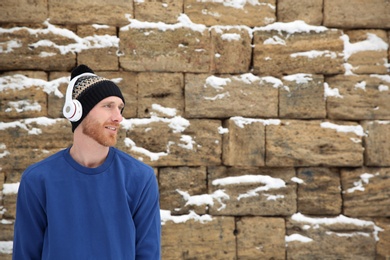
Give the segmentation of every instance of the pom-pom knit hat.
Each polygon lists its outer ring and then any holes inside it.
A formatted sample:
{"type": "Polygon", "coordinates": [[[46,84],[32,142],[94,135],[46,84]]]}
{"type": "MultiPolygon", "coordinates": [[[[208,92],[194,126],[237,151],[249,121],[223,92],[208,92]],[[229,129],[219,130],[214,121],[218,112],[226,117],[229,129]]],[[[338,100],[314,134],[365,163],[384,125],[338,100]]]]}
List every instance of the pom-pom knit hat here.
{"type": "MultiPolygon", "coordinates": [[[[71,122],[72,126],[72,133],[97,103],[106,98],[110,96],[116,96],[122,99],[125,104],[124,98],[119,88],[115,83],[108,79],[95,75],[87,74],[87,75],[79,77],[75,82],[73,86],[72,99],[77,99],[81,103],[82,107],[82,114],[81,119],[75,122],[71,122]]],[[[95,74],[92,69],[85,65],[80,65],[71,71],[71,80],[76,77],[82,74],[86,73],[90,73],[95,74]]]]}

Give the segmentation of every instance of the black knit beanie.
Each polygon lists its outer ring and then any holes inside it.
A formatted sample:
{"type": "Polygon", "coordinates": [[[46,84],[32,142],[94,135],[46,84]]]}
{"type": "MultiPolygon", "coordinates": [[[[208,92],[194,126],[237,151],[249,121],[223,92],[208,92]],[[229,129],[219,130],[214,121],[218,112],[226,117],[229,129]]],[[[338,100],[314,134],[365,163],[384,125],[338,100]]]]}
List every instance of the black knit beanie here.
{"type": "MultiPolygon", "coordinates": [[[[71,122],[72,126],[72,133],[76,128],[87,115],[94,106],[102,100],[110,96],[116,96],[122,99],[125,104],[124,98],[119,88],[115,83],[108,79],[94,75],[90,75],[82,76],[77,79],[73,86],[72,99],[77,99],[81,103],[82,107],[82,117],[76,122],[71,122]]],[[[85,65],[80,65],[71,71],[71,80],[76,77],[84,73],[90,73],[95,74],[92,69],[85,65]]]]}

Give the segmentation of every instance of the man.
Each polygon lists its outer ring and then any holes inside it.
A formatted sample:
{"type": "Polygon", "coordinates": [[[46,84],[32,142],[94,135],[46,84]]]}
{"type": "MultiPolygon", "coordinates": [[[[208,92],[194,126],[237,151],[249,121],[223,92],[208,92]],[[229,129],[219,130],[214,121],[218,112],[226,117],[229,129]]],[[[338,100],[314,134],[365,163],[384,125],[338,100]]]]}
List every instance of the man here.
{"type": "Polygon", "coordinates": [[[118,149],[114,148],[125,102],[119,87],[110,80],[95,75],[91,69],[82,64],[72,71],[64,108],[64,115],[71,121],[73,134],[73,145],[27,168],[22,176],[18,194],[14,237],[13,260],[38,259],[63,260],[88,259],[118,260],[123,259],[160,259],[160,229],[161,229],[158,188],[153,169],[145,164],[136,160],[118,149]]]}

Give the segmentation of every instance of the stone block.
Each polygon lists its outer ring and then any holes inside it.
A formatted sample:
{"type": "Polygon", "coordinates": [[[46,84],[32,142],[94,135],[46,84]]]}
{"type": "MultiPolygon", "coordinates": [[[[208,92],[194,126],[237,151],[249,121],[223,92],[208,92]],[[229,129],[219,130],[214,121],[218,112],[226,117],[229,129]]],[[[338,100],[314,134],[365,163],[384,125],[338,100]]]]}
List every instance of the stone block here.
{"type": "Polygon", "coordinates": [[[210,76],[203,74],[186,74],[185,83],[185,88],[186,116],[198,118],[204,117],[209,118],[225,118],[238,115],[246,117],[277,117],[278,113],[278,87],[282,85],[282,82],[276,78],[268,77],[261,78],[250,74],[244,74],[237,76],[233,76],[223,75],[219,77],[215,76],[210,76]]]}
{"type": "Polygon", "coordinates": [[[346,30],[343,38],[345,42],[345,54],[344,58],[350,66],[350,72],[357,74],[386,74],[388,70],[387,67],[389,66],[388,59],[388,54],[387,52],[389,43],[387,36],[386,31],[382,30],[346,30]]]}
{"type": "Polygon", "coordinates": [[[184,109],[184,78],[183,74],[177,73],[154,73],[138,73],[138,117],[141,118],[153,116],[171,117],[183,115],[184,109]]]}
{"type": "Polygon", "coordinates": [[[368,121],[363,123],[363,125],[367,134],[364,138],[365,148],[365,165],[370,166],[390,166],[390,121],[368,121]]]}
{"type": "Polygon", "coordinates": [[[230,119],[224,123],[225,132],[223,135],[223,144],[222,148],[223,150],[222,157],[224,165],[235,166],[265,166],[265,124],[263,121],[255,119],[245,119],[236,117],[230,119]]]}
{"type": "Polygon", "coordinates": [[[322,25],[323,15],[322,8],[323,10],[323,0],[278,0],[277,9],[278,21],[283,22],[292,22],[297,20],[301,20],[308,24],[315,25],[322,25]]]}
{"type": "Polygon", "coordinates": [[[221,122],[214,120],[188,120],[181,117],[167,118],[154,117],[142,119],[129,119],[122,122],[123,128],[127,131],[126,136],[123,142],[118,142],[117,146],[137,158],[152,166],[194,166],[217,165],[221,163],[221,136],[218,131],[221,126],[221,122]]]}
{"type": "Polygon", "coordinates": [[[207,175],[205,167],[165,167],[160,169],[159,178],[160,200],[160,207],[165,210],[170,210],[174,214],[188,214],[190,210],[195,212],[198,214],[205,214],[207,205],[201,204],[202,205],[192,204],[191,197],[202,196],[203,194],[207,194],[207,175]]]}
{"type": "Polygon", "coordinates": [[[353,75],[349,76],[343,75],[338,75],[336,76],[327,78],[326,80],[329,90],[338,91],[338,95],[327,95],[327,109],[328,117],[334,119],[350,120],[379,119],[390,119],[390,90],[390,77],[386,75],[368,75],[362,76],[353,75]]]}
{"type": "Polygon", "coordinates": [[[241,217],[237,222],[237,259],[285,259],[285,220],[281,218],[247,217],[241,217]]]}
{"type": "Polygon", "coordinates": [[[287,232],[286,241],[287,255],[287,259],[375,259],[375,248],[377,227],[374,222],[358,219],[351,218],[341,215],[334,217],[311,217],[300,213],[292,215],[286,222],[287,232]]]}
{"type": "Polygon", "coordinates": [[[303,181],[302,183],[298,183],[298,212],[311,215],[337,215],[341,214],[342,204],[342,197],[340,191],[340,175],[338,170],[327,168],[319,168],[314,167],[310,168],[302,168],[298,169],[297,177],[303,181]]]}
{"type": "Polygon", "coordinates": [[[345,1],[341,2],[337,0],[324,0],[324,25],[328,27],[357,28],[359,29],[364,28],[390,28],[390,6],[387,0],[374,0],[370,1],[360,0],[353,0],[346,2],[345,1]]]}
{"type": "Polygon", "coordinates": [[[76,2],[68,0],[48,0],[48,5],[50,21],[56,24],[90,24],[94,23],[99,24],[116,25],[118,26],[128,24],[128,19],[126,16],[133,13],[133,1],[123,0],[116,0],[110,1],[100,0],[96,0],[92,2],[88,2],[80,1],[76,2]]]}
{"type": "Polygon", "coordinates": [[[3,215],[3,219],[15,219],[16,215],[16,208],[17,194],[7,194],[3,195],[3,207],[5,210],[3,215]]]}
{"type": "Polygon", "coordinates": [[[162,22],[170,24],[176,23],[178,18],[182,12],[183,6],[183,0],[178,1],[176,0],[161,0],[157,1],[153,0],[148,0],[144,1],[134,1],[134,15],[135,19],[142,21],[155,22],[162,22]]]}
{"type": "Polygon", "coordinates": [[[180,221],[180,217],[182,219],[187,216],[177,216],[179,223],[176,223],[172,221],[165,222],[162,226],[162,259],[235,259],[236,253],[235,234],[234,236],[235,224],[234,217],[214,217],[203,215],[205,216],[196,216],[199,220],[190,219],[184,222],[180,221]],[[207,220],[202,221],[202,218],[207,220]]]}
{"type": "Polygon", "coordinates": [[[158,23],[140,22],[121,28],[119,33],[120,37],[120,51],[123,55],[119,57],[120,66],[126,70],[133,71],[180,72],[193,72],[195,73],[208,72],[210,68],[211,57],[213,54],[210,47],[210,38],[208,30],[202,25],[195,26],[191,27],[182,22],[171,25],[158,23]]]}
{"type": "Polygon", "coordinates": [[[322,75],[299,74],[292,75],[283,77],[284,88],[279,88],[279,116],[282,118],[296,118],[303,119],[326,118],[326,106],[324,94],[324,79],[322,75]]]}
{"type": "Polygon", "coordinates": [[[14,1],[2,1],[0,4],[1,13],[0,16],[0,23],[41,23],[45,21],[48,17],[48,13],[47,4],[48,0],[36,0],[32,2],[29,0],[16,0],[14,1]]]}
{"type": "Polygon", "coordinates": [[[271,167],[292,166],[348,166],[353,167],[363,165],[363,150],[362,143],[363,129],[360,125],[350,122],[338,122],[334,123],[317,121],[318,120],[307,121],[293,120],[287,121],[287,120],[278,125],[270,125],[266,127],[266,165],[271,167]]]}
{"type": "Polygon", "coordinates": [[[184,13],[195,23],[204,24],[208,26],[219,25],[244,25],[252,27],[266,25],[276,21],[276,0],[247,1],[237,1],[233,2],[225,1],[217,1],[207,0],[203,1],[191,0],[184,0],[184,13]]]}
{"type": "Polygon", "coordinates": [[[382,229],[382,231],[378,233],[378,236],[379,240],[377,244],[376,251],[377,252],[376,259],[390,259],[390,247],[388,246],[390,243],[390,219],[388,218],[378,218],[374,220],[376,221],[375,222],[378,227],[382,229]]]}
{"type": "Polygon", "coordinates": [[[254,29],[254,33],[253,70],[255,74],[277,76],[301,73],[316,74],[337,74],[344,73],[343,61],[343,56],[344,44],[341,38],[342,32],[334,29],[331,30],[321,26],[310,26],[299,21],[289,23],[276,23],[263,27],[254,29]]]}
{"type": "Polygon", "coordinates": [[[70,27],[53,26],[46,22],[42,25],[38,25],[33,27],[17,27],[3,28],[0,38],[0,42],[4,43],[1,49],[6,51],[0,51],[0,68],[3,70],[16,70],[20,69],[43,70],[49,71],[54,70],[69,70],[75,65],[76,59],[76,55],[73,48],[76,43],[77,37],[74,33],[75,29],[70,27]]]}
{"type": "Polygon", "coordinates": [[[251,168],[229,167],[220,166],[218,167],[209,167],[208,171],[209,175],[208,184],[209,182],[209,194],[216,200],[209,210],[210,214],[215,215],[226,215],[245,216],[252,215],[261,216],[290,215],[296,212],[296,183],[291,180],[295,176],[295,172],[293,168],[262,168],[255,167],[251,168]]]}
{"type": "Polygon", "coordinates": [[[356,217],[360,216],[381,217],[390,217],[390,205],[389,201],[390,195],[390,168],[368,168],[364,167],[351,170],[346,169],[341,171],[341,181],[343,193],[343,210],[345,215],[356,217]]]}
{"type": "Polygon", "coordinates": [[[0,222],[0,241],[11,241],[13,240],[14,230],[14,221],[12,220],[5,219],[1,219],[0,222]]]}
{"type": "Polygon", "coordinates": [[[51,72],[49,75],[49,80],[48,84],[58,84],[58,85],[57,89],[59,93],[50,93],[47,100],[48,106],[48,116],[52,118],[63,118],[63,112],[62,112],[65,101],[65,97],[70,78],[70,73],[68,72],[51,72]]]}
{"type": "Polygon", "coordinates": [[[214,62],[212,70],[216,73],[232,73],[230,74],[244,73],[250,70],[250,66],[252,54],[252,48],[251,44],[252,38],[252,33],[249,28],[243,27],[211,27],[211,39],[215,54],[213,60],[214,62]]]}
{"type": "Polygon", "coordinates": [[[121,90],[123,96],[125,100],[125,107],[123,111],[123,118],[134,118],[137,116],[138,98],[138,81],[137,74],[132,72],[121,71],[115,72],[117,71],[102,71],[100,72],[96,72],[98,75],[106,78],[111,80],[117,84],[121,90]]]}
{"type": "Polygon", "coordinates": [[[42,87],[41,83],[47,81],[47,74],[43,72],[15,71],[14,74],[8,73],[2,74],[0,78],[2,85],[0,93],[0,118],[6,119],[7,121],[17,119],[31,117],[47,116],[48,113],[47,108],[47,95],[42,87]]]}
{"type": "MultiPolygon", "coordinates": [[[[113,46],[108,46],[104,48],[99,48],[85,49],[78,53],[77,58],[78,64],[85,64],[92,68],[95,72],[99,71],[110,70],[118,70],[119,66],[118,49],[119,51],[118,44],[113,46]]],[[[82,25],[78,26],[77,31],[79,37],[98,36],[104,37],[111,36],[113,39],[117,37],[116,27],[112,26],[99,26],[95,24],[93,25],[82,25]]]]}

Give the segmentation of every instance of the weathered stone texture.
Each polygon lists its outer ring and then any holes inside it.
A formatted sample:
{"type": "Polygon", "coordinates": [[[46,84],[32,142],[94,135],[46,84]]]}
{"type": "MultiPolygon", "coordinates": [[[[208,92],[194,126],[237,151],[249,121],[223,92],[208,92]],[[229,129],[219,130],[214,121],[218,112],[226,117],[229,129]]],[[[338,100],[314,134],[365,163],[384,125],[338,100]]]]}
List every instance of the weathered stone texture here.
{"type": "Polygon", "coordinates": [[[12,1],[1,1],[0,6],[0,23],[39,23],[43,22],[48,18],[48,14],[47,5],[48,0],[35,0],[33,3],[29,0],[14,0],[12,1]]]}
{"type": "Polygon", "coordinates": [[[246,74],[238,76],[209,76],[205,74],[186,74],[185,83],[185,88],[186,116],[198,118],[202,117],[211,118],[225,118],[238,115],[250,117],[277,117],[278,111],[278,91],[273,82],[250,74],[246,74]]]}
{"type": "Polygon", "coordinates": [[[248,71],[250,67],[252,50],[251,43],[252,39],[252,35],[250,29],[245,27],[236,28],[226,27],[212,27],[211,30],[211,37],[212,43],[214,50],[214,62],[212,70],[216,73],[244,73],[248,71]]]}
{"type": "Polygon", "coordinates": [[[16,213],[16,206],[17,194],[6,194],[8,195],[3,195],[3,206],[5,210],[3,217],[5,219],[15,219],[16,213]]]}
{"type": "Polygon", "coordinates": [[[278,22],[292,22],[296,20],[300,20],[304,21],[308,24],[313,25],[322,25],[323,15],[322,11],[323,5],[323,0],[278,0],[277,5],[278,22]]]}
{"type": "MultiPolygon", "coordinates": [[[[119,59],[117,55],[118,50],[118,46],[112,46],[104,48],[95,48],[83,50],[77,55],[78,64],[88,64],[89,67],[94,68],[94,72],[105,70],[118,70],[119,64],[119,59]]],[[[77,32],[78,36],[83,38],[94,35],[94,36],[98,35],[103,37],[107,37],[107,35],[114,37],[116,37],[116,27],[110,26],[101,26],[103,27],[88,25],[82,25],[77,27],[77,32]]]]}
{"type": "Polygon", "coordinates": [[[360,126],[355,123],[344,122],[331,123],[328,125],[316,120],[308,121],[290,120],[292,121],[284,121],[279,125],[270,125],[266,127],[266,166],[361,166],[363,163],[363,149],[361,139],[362,130],[360,126]],[[345,131],[337,131],[337,128],[347,127],[345,131]],[[355,134],[353,131],[359,131],[355,134]]]}
{"type": "Polygon", "coordinates": [[[153,166],[193,166],[216,165],[221,164],[221,136],[218,132],[218,128],[222,125],[220,121],[212,120],[188,120],[178,117],[172,118],[132,119],[122,123],[127,131],[126,138],[123,142],[118,142],[117,146],[137,158],[153,166]]]}
{"type": "Polygon", "coordinates": [[[69,83],[70,78],[69,73],[65,72],[51,72],[49,75],[49,81],[52,81],[67,78],[61,83],[59,83],[58,90],[61,94],[62,95],[57,95],[54,93],[50,93],[47,98],[48,108],[47,107],[48,114],[47,112],[48,117],[53,118],[59,118],[63,117],[63,112],[62,112],[65,100],[66,90],[69,83]]]}
{"type": "Polygon", "coordinates": [[[182,1],[172,0],[161,0],[157,1],[153,0],[147,0],[145,1],[134,1],[134,18],[141,21],[170,23],[171,24],[176,23],[179,16],[182,13],[183,3],[182,1]]]}
{"type": "Polygon", "coordinates": [[[207,194],[207,189],[206,182],[207,180],[206,167],[180,167],[176,168],[171,167],[161,168],[159,174],[160,202],[160,207],[166,210],[170,210],[172,214],[188,214],[191,209],[198,214],[205,214],[207,205],[191,205],[188,200],[188,196],[195,196],[207,194]]]}
{"type": "Polygon", "coordinates": [[[326,81],[330,89],[338,89],[339,95],[327,96],[327,107],[328,117],[334,119],[347,119],[351,120],[374,119],[390,119],[390,90],[390,77],[385,75],[350,76],[342,75],[338,75],[336,76],[327,78],[326,81]]]}
{"type": "MultiPolygon", "coordinates": [[[[265,27],[256,29],[254,31],[253,69],[255,74],[278,76],[285,74],[307,73],[314,74],[337,74],[344,73],[343,60],[343,42],[341,38],[341,31],[337,30],[328,30],[324,27],[314,27],[310,32],[297,30],[295,31],[283,31],[283,26],[279,27],[270,25],[265,27]]],[[[292,27],[286,24],[286,28],[292,27]]]]}
{"type": "Polygon", "coordinates": [[[343,210],[345,215],[357,217],[360,216],[381,217],[390,216],[390,168],[368,168],[365,167],[352,170],[341,170],[341,178],[343,193],[343,210]]]}
{"type": "Polygon", "coordinates": [[[221,167],[209,167],[209,193],[214,195],[217,200],[210,208],[210,214],[215,215],[230,215],[241,216],[254,215],[261,216],[290,215],[296,212],[296,183],[292,182],[291,178],[295,177],[295,172],[293,168],[250,168],[228,167],[219,166],[221,167]],[[225,183],[226,178],[233,181],[225,183]]]}
{"type": "Polygon", "coordinates": [[[208,26],[217,25],[233,25],[237,24],[242,25],[246,25],[251,27],[258,26],[263,26],[276,21],[276,17],[275,13],[276,9],[276,0],[265,0],[253,2],[247,1],[226,2],[206,0],[207,1],[184,0],[184,13],[189,16],[194,23],[200,23],[208,26]]]}
{"type": "Polygon", "coordinates": [[[285,220],[281,218],[246,217],[242,217],[237,222],[237,255],[238,259],[285,259],[285,220]]]}
{"type": "Polygon", "coordinates": [[[235,259],[236,253],[235,238],[234,234],[235,226],[235,222],[233,217],[213,217],[211,221],[207,220],[202,223],[195,220],[189,220],[183,223],[174,223],[171,221],[166,222],[162,227],[162,255],[162,259],[235,259]]]}
{"type": "Polygon", "coordinates": [[[389,248],[390,240],[390,219],[388,218],[377,218],[379,219],[375,219],[375,222],[378,227],[382,229],[378,234],[379,242],[378,240],[377,247],[377,254],[376,259],[386,259],[384,260],[390,259],[390,246],[389,248]]]}
{"type": "Polygon", "coordinates": [[[304,182],[298,184],[298,212],[311,215],[337,215],[341,214],[342,200],[340,186],[340,176],[338,170],[334,169],[313,167],[314,168],[300,168],[296,176],[304,182]]]}
{"type": "Polygon", "coordinates": [[[237,166],[264,166],[265,150],[265,129],[264,122],[254,119],[246,124],[240,124],[240,118],[230,118],[224,125],[227,132],[223,134],[223,144],[222,148],[223,150],[222,157],[224,165],[237,166]]]}
{"type": "Polygon", "coordinates": [[[345,46],[345,58],[347,62],[351,66],[351,72],[357,74],[386,74],[388,70],[388,44],[387,33],[383,30],[347,30],[344,37],[348,37],[348,45],[345,46]]]}
{"type": "Polygon", "coordinates": [[[308,217],[299,213],[293,215],[287,222],[287,239],[287,259],[362,259],[375,259],[375,223],[357,219],[351,219],[341,215],[337,217],[317,218],[308,217]]]}
{"type": "MultiPolygon", "coordinates": [[[[76,62],[76,54],[71,52],[70,50],[63,50],[65,53],[61,53],[61,47],[74,43],[75,43],[75,39],[69,38],[48,29],[47,26],[23,27],[17,27],[3,30],[0,34],[0,42],[5,43],[2,47],[3,51],[0,52],[0,69],[5,70],[30,69],[35,70],[39,69],[46,70],[68,70],[74,66],[76,62]],[[59,58],[62,62],[57,62],[59,58]]],[[[69,33],[73,32],[68,28],[59,27],[59,29],[65,30],[69,33]]]]}
{"type": "Polygon", "coordinates": [[[91,24],[95,23],[99,24],[120,25],[124,25],[128,23],[127,14],[132,14],[133,10],[133,1],[123,0],[116,0],[110,1],[100,0],[96,0],[92,2],[80,1],[75,2],[68,0],[47,0],[48,2],[50,21],[57,24],[91,24]]]}
{"type": "Polygon", "coordinates": [[[390,3],[386,0],[374,0],[370,1],[362,0],[341,1],[335,0],[324,0],[324,25],[328,27],[355,28],[390,28],[390,3]]]}
{"type": "MultiPolygon", "coordinates": [[[[0,223],[0,241],[11,241],[13,240],[14,228],[14,221],[10,220],[3,219],[0,223]]],[[[2,259],[1,256],[0,254],[0,259],[2,259]]]]}
{"type": "Polygon", "coordinates": [[[324,95],[324,78],[320,75],[298,74],[283,77],[284,88],[279,88],[279,116],[282,118],[299,118],[303,119],[306,118],[310,119],[319,118],[326,118],[326,107],[324,95]]]}
{"type": "Polygon", "coordinates": [[[183,74],[177,73],[149,73],[147,72],[138,74],[138,111],[137,116],[140,118],[155,116],[170,117],[183,115],[185,103],[184,98],[184,78],[183,74]]]}
{"type": "Polygon", "coordinates": [[[132,28],[131,25],[127,27],[122,27],[120,31],[120,50],[123,54],[119,59],[121,67],[127,70],[134,71],[154,71],[177,72],[208,72],[210,68],[211,57],[210,42],[210,36],[206,28],[196,31],[188,27],[171,25],[166,25],[167,29],[163,30],[158,29],[158,24],[156,23],[154,28],[132,28]]]}
{"type": "Polygon", "coordinates": [[[390,166],[390,121],[366,121],[363,125],[367,134],[364,138],[365,148],[365,164],[368,166],[390,166]]]}
{"type": "Polygon", "coordinates": [[[39,85],[34,85],[34,82],[29,82],[24,79],[33,78],[47,81],[47,74],[43,72],[21,71],[17,71],[13,74],[9,73],[2,74],[1,77],[2,85],[0,93],[0,117],[8,121],[10,120],[24,118],[32,117],[47,116],[47,95],[39,85]]]}

